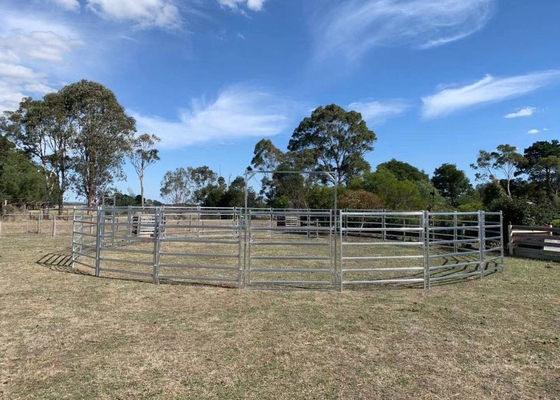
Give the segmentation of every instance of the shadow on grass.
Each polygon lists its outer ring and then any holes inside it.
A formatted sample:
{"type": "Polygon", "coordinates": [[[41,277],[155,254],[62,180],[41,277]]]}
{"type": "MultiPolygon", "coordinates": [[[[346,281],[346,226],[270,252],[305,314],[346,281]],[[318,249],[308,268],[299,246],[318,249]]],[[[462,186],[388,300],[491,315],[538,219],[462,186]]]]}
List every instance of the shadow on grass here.
{"type": "MultiPolygon", "coordinates": [[[[36,263],[46,267],[53,271],[58,272],[75,274],[108,280],[113,280],[153,284],[152,280],[113,276],[103,276],[97,277],[93,274],[76,268],[72,269],[72,257],[70,252],[62,252],[58,253],[48,253],[41,257],[36,263]]],[[[459,269],[443,271],[432,275],[432,277],[443,278],[448,278],[431,282],[431,286],[443,286],[459,284],[462,282],[475,281],[481,279],[475,275],[467,277],[454,277],[454,275],[466,272],[469,267],[465,266],[459,269]]],[[[384,283],[386,284],[366,285],[346,285],[345,290],[383,290],[424,289],[424,283],[384,283]]],[[[321,288],[305,286],[300,286],[296,284],[288,286],[247,286],[247,289],[254,290],[308,291],[338,291],[338,284],[328,288],[321,288]]],[[[160,279],[160,284],[165,285],[174,285],[190,287],[230,289],[238,289],[237,286],[226,285],[218,283],[199,282],[191,281],[181,281],[165,279],[160,279]]],[[[487,263],[484,270],[490,270],[489,272],[485,272],[484,277],[490,276],[496,273],[496,263],[492,269],[487,263]]],[[[419,278],[423,277],[423,271],[411,276],[394,277],[394,279],[419,278]]],[[[444,265],[451,260],[446,259],[444,265]]]]}

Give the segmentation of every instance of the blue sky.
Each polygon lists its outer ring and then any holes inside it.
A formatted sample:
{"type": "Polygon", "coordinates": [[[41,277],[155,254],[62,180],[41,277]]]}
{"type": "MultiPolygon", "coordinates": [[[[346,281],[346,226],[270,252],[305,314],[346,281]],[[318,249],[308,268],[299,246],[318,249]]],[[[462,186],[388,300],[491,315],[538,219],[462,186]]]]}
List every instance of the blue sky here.
{"type": "MultiPolygon", "coordinates": [[[[560,54],[558,50],[560,2],[547,0],[519,1],[489,0],[53,0],[2,0],[0,7],[0,110],[14,109],[24,95],[38,97],[83,78],[102,83],[115,92],[120,102],[137,121],[138,133],[150,132],[161,137],[161,161],[146,171],[146,197],[158,199],[160,181],[166,171],[180,167],[207,165],[227,178],[241,175],[251,160],[254,146],[263,137],[271,138],[278,147],[284,150],[296,125],[316,107],[333,103],[361,112],[378,139],[373,152],[366,157],[373,167],[392,158],[413,164],[431,174],[443,162],[455,163],[473,177],[469,164],[475,161],[479,149],[493,150],[498,144],[508,143],[522,150],[535,141],[557,139],[560,125],[560,54]]],[[[127,166],[128,181],[117,184],[124,191],[139,192],[139,182],[133,170],[127,166]]]]}

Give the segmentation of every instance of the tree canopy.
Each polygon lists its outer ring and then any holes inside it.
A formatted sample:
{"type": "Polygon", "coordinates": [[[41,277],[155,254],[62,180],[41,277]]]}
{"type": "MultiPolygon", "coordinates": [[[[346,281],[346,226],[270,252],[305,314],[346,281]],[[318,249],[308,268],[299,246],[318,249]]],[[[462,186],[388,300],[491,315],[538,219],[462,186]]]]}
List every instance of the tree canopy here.
{"type": "Polygon", "coordinates": [[[369,169],[369,163],[364,159],[364,155],[373,150],[373,145],[377,139],[375,133],[368,128],[360,113],[353,111],[347,111],[334,104],[323,107],[319,107],[313,111],[310,117],[306,117],[295,130],[289,143],[288,150],[298,155],[303,159],[310,158],[314,161],[314,167],[318,170],[334,171],[336,175],[336,184],[346,184],[354,177],[369,169]]]}

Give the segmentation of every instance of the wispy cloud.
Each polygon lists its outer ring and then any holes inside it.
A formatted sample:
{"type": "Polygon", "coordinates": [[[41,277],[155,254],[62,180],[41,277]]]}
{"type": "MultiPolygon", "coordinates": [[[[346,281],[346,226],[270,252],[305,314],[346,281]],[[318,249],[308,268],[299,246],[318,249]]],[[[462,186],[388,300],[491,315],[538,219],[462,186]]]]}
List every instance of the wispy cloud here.
{"type": "Polygon", "coordinates": [[[246,7],[253,11],[260,11],[263,7],[266,0],[217,0],[220,5],[228,7],[235,10],[239,9],[241,7],[246,7]]]}
{"type": "Polygon", "coordinates": [[[312,23],[317,57],[321,58],[342,55],[351,60],[357,59],[373,48],[390,46],[407,45],[423,49],[439,46],[464,38],[483,28],[493,15],[495,0],[347,0],[343,1],[331,0],[327,5],[321,8],[317,15],[313,16],[312,23]]]}
{"type": "Polygon", "coordinates": [[[148,132],[156,134],[162,138],[162,146],[168,148],[185,146],[208,141],[220,141],[248,137],[259,137],[272,136],[280,133],[292,124],[292,116],[296,106],[294,102],[259,88],[245,85],[235,85],[221,92],[214,101],[208,102],[198,99],[193,100],[189,108],[181,112],[177,121],[172,121],[153,116],[147,116],[133,111],[129,112],[136,119],[139,132],[148,132]]]}
{"type": "Polygon", "coordinates": [[[62,8],[69,11],[79,11],[80,9],[80,4],[78,0],[48,0],[52,3],[56,4],[62,8]]]}
{"type": "Polygon", "coordinates": [[[140,28],[156,27],[168,29],[175,29],[180,27],[181,23],[181,18],[179,10],[175,4],[170,0],[87,0],[87,7],[103,18],[108,20],[123,21],[130,21],[135,22],[140,28]]]}
{"type": "Polygon", "coordinates": [[[408,104],[400,100],[385,101],[387,102],[372,101],[354,102],[348,105],[348,108],[361,113],[364,120],[371,122],[380,122],[389,117],[401,114],[408,108],[408,104]]]}
{"type": "Polygon", "coordinates": [[[41,95],[54,91],[52,77],[45,71],[54,70],[60,71],[65,68],[68,55],[72,54],[74,50],[84,44],[79,35],[71,27],[52,18],[47,18],[38,13],[32,16],[28,16],[0,6],[0,111],[16,109],[24,96],[41,95]]]}
{"type": "Polygon", "coordinates": [[[500,101],[524,95],[556,82],[560,80],[560,70],[546,71],[517,76],[502,78],[495,78],[488,75],[476,83],[461,87],[443,89],[432,95],[422,98],[423,103],[422,116],[427,119],[441,117],[476,105],[500,101]]]}
{"type": "Polygon", "coordinates": [[[517,111],[508,114],[504,116],[504,118],[511,119],[511,118],[528,117],[533,115],[536,109],[535,107],[524,107],[526,108],[522,108],[517,111]]]}
{"type": "Polygon", "coordinates": [[[533,135],[533,134],[537,134],[541,132],[537,129],[532,129],[530,130],[526,133],[533,135]]]}

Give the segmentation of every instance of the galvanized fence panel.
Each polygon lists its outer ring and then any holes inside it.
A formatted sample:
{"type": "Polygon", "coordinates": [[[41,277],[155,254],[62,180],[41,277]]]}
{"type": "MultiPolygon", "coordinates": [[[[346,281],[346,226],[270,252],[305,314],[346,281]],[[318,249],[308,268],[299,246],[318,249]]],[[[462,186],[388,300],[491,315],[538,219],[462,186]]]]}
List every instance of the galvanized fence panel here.
{"type": "Polygon", "coordinates": [[[425,212],[340,211],[340,290],[344,290],[345,286],[358,285],[385,284],[425,284],[425,242],[424,238],[425,226],[425,212]]]}
{"type": "Polygon", "coordinates": [[[162,279],[253,288],[320,288],[344,290],[344,288],[378,284],[403,284],[427,288],[440,281],[484,276],[503,268],[503,238],[501,213],[446,213],[367,211],[342,211],[337,215],[331,211],[303,210],[271,210],[176,208],[106,208],[75,209],[72,232],[73,266],[84,266],[99,276],[129,276],[159,283],[162,279]]]}
{"type": "Polygon", "coordinates": [[[473,277],[483,277],[484,255],[481,245],[483,243],[480,236],[483,231],[483,220],[479,212],[455,212],[451,213],[439,212],[428,213],[429,224],[427,228],[428,262],[429,275],[428,288],[433,283],[455,279],[463,279],[473,277]]]}
{"type": "Polygon", "coordinates": [[[98,222],[97,220],[98,210],[94,208],[82,208],[73,210],[72,239],[72,268],[76,270],[76,266],[86,267],[91,272],[95,272],[97,267],[98,229],[98,222]]]}
{"type": "Polygon", "coordinates": [[[159,231],[159,244],[157,248],[159,275],[160,279],[192,281],[240,286],[242,279],[242,263],[243,249],[242,244],[243,232],[241,211],[233,209],[193,210],[176,210],[170,211],[166,209],[160,213],[160,222],[166,228],[159,231]]]}
{"type": "Polygon", "coordinates": [[[257,288],[278,287],[302,287],[334,288],[336,283],[336,276],[334,252],[334,214],[329,211],[314,211],[310,210],[288,211],[262,211],[248,210],[246,216],[247,220],[245,284],[249,287],[257,288]]]}

